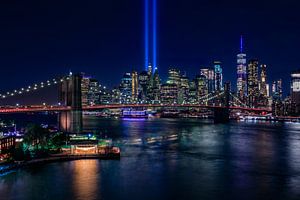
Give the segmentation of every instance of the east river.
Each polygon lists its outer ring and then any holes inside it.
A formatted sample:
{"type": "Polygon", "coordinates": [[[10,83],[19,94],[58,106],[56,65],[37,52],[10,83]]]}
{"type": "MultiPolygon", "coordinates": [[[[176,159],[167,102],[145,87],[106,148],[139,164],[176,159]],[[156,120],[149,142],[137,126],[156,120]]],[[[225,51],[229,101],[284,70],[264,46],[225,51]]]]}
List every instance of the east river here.
{"type": "Polygon", "coordinates": [[[82,160],[47,164],[19,170],[0,176],[0,199],[52,200],[67,199],[79,199],[86,200],[101,199],[114,200],[121,199],[140,200],[153,199],[157,200],[164,199],[249,199],[300,199],[300,123],[248,122],[233,122],[225,125],[219,124],[215,125],[210,121],[191,119],[159,119],[137,120],[105,119],[90,116],[84,118],[84,130],[100,132],[104,135],[113,138],[114,143],[121,147],[122,153],[120,160],[82,160]]]}

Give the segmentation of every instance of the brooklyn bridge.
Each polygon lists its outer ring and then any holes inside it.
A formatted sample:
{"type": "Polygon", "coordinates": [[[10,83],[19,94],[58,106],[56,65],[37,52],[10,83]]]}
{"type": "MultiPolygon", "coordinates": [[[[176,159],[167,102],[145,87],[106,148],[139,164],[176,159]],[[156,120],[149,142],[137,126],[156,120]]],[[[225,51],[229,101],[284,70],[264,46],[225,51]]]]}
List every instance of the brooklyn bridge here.
{"type": "Polygon", "coordinates": [[[73,75],[71,74],[62,78],[49,80],[44,82],[16,90],[4,94],[0,94],[0,99],[5,99],[17,96],[21,99],[23,94],[37,91],[48,87],[52,85],[58,85],[59,95],[59,100],[58,98],[59,105],[48,105],[44,104],[40,105],[26,105],[22,106],[18,105],[9,105],[1,106],[0,110],[0,114],[24,113],[41,112],[59,112],[59,126],[62,131],[77,133],[81,132],[82,128],[82,111],[94,111],[108,109],[124,109],[128,108],[135,109],[160,108],[170,108],[175,109],[190,108],[211,110],[213,113],[214,123],[225,123],[229,122],[230,111],[237,110],[241,112],[249,112],[264,116],[272,111],[268,108],[251,108],[239,100],[230,90],[230,84],[225,84],[224,90],[220,92],[207,94],[201,98],[201,103],[193,104],[138,104],[140,103],[132,104],[111,104],[87,106],[82,106],[82,95],[81,86],[82,76],[78,74],[73,75]],[[217,103],[208,103],[215,99],[222,99],[217,103]]]}

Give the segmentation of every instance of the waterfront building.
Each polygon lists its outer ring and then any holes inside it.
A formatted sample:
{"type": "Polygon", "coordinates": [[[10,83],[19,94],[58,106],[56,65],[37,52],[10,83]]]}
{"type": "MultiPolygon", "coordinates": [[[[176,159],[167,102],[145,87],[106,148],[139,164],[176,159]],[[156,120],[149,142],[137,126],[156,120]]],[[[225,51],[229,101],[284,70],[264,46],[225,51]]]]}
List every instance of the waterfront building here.
{"type": "Polygon", "coordinates": [[[272,105],[272,115],[275,116],[283,116],[283,112],[284,108],[283,102],[278,100],[273,100],[272,105]]]}
{"type": "Polygon", "coordinates": [[[214,73],[215,79],[214,77],[215,83],[215,90],[219,92],[219,91],[223,90],[223,75],[222,68],[221,64],[223,64],[219,61],[214,61],[214,73]]]}
{"type": "Polygon", "coordinates": [[[119,87],[120,93],[120,103],[124,104],[128,104],[131,103],[132,97],[132,80],[131,73],[125,73],[122,78],[121,81],[121,83],[119,87]]]}
{"type": "Polygon", "coordinates": [[[15,141],[15,137],[13,136],[0,136],[0,155],[3,154],[5,154],[13,148],[14,148],[16,143],[15,141]]]}
{"type": "Polygon", "coordinates": [[[246,55],[243,51],[243,39],[241,35],[240,46],[240,51],[238,55],[237,53],[237,93],[238,97],[242,100],[246,100],[245,99],[247,95],[247,74],[246,55]]]}
{"type": "Polygon", "coordinates": [[[259,95],[259,89],[258,70],[258,60],[254,59],[252,60],[250,60],[248,65],[247,82],[248,103],[248,105],[251,107],[256,107],[259,95]]]}
{"type": "Polygon", "coordinates": [[[166,104],[177,104],[178,96],[178,88],[176,84],[166,83],[161,86],[161,91],[160,95],[161,99],[161,103],[166,104]]]}
{"type": "Polygon", "coordinates": [[[292,114],[296,114],[299,115],[300,113],[300,70],[298,70],[291,73],[291,102],[294,108],[294,113],[292,114]]]}

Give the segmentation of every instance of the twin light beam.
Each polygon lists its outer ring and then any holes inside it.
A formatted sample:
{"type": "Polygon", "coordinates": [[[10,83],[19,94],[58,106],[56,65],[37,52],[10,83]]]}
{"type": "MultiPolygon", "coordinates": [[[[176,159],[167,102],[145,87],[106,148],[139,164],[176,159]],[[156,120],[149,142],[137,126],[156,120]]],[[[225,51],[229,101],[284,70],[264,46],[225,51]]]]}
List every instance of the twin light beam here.
{"type": "Polygon", "coordinates": [[[144,24],[145,44],[145,69],[147,72],[150,61],[150,50],[149,52],[150,44],[150,36],[149,31],[151,30],[152,32],[152,58],[152,63],[154,71],[157,69],[157,0],[149,0],[145,0],[144,11],[145,15],[144,18],[144,24]],[[151,23],[149,22],[152,22],[152,30],[150,28],[151,23]],[[149,12],[150,8],[152,12],[151,13],[149,12]],[[152,5],[149,3],[152,1],[152,5]],[[149,20],[152,19],[151,21],[149,20]]]}

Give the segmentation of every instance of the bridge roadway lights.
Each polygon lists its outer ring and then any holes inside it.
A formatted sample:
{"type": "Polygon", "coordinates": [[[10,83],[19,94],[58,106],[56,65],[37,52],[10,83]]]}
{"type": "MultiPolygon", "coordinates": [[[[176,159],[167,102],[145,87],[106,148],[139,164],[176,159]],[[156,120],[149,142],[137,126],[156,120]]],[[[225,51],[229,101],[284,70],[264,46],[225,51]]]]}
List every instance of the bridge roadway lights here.
{"type": "Polygon", "coordinates": [[[229,123],[229,109],[225,107],[225,108],[220,107],[218,108],[214,108],[214,123],[229,123]]]}

